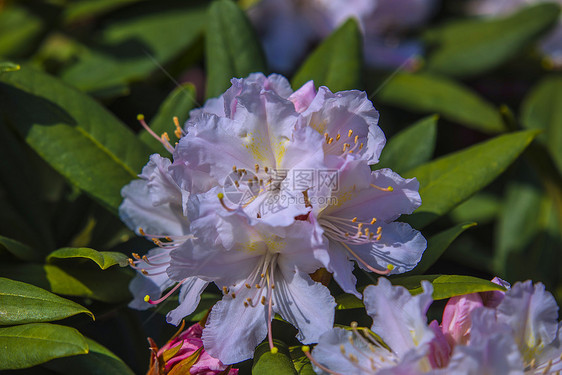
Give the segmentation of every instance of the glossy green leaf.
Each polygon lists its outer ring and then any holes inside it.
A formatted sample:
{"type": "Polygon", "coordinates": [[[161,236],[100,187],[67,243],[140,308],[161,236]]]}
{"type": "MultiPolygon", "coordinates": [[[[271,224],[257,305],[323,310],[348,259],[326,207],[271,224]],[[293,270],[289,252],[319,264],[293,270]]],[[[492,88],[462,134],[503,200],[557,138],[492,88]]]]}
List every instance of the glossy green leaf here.
{"type": "Polygon", "coordinates": [[[5,57],[19,57],[25,55],[33,48],[35,43],[42,35],[44,31],[44,24],[40,17],[36,14],[27,10],[26,8],[13,5],[11,6],[5,4],[0,13],[0,56],[5,57]]]}
{"type": "Polygon", "coordinates": [[[63,80],[85,91],[101,96],[110,96],[123,93],[129,83],[145,79],[149,74],[158,70],[165,64],[176,58],[191,47],[202,34],[206,19],[206,6],[197,2],[176,2],[177,6],[159,7],[152,2],[144,2],[129,11],[123,11],[121,20],[118,18],[104,26],[99,45],[89,48],[83,47],[83,51],[77,56],[78,61],[62,72],[63,80]]]}
{"type": "Polygon", "coordinates": [[[254,353],[254,357],[252,369],[252,375],[267,375],[271,374],[282,375],[296,375],[297,372],[293,364],[288,346],[283,342],[278,340],[274,340],[274,345],[278,348],[278,352],[274,354],[270,350],[268,342],[261,343],[256,349],[254,353]]]}
{"type": "Polygon", "coordinates": [[[292,360],[293,360],[293,364],[296,370],[298,375],[315,375],[315,373],[311,362],[302,350],[302,346],[295,346],[289,348],[292,360]]]}
{"type": "Polygon", "coordinates": [[[45,322],[63,319],[77,314],[84,313],[94,317],[90,311],[76,303],[53,294],[45,290],[32,285],[4,278],[0,278],[0,325],[11,325],[38,322],[45,322]]]}
{"type": "Polygon", "coordinates": [[[2,236],[0,236],[0,250],[6,251],[8,252],[18,259],[26,261],[37,261],[41,259],[41,254],[29,246],[15,240],[2,236]]]}
{"type": "Polygon", "coordinates": [[[430,282],[433,286],[433,299],[438,300],[466,294],[498,290],[505,291],[503,287],[490,281],[471,276],[455,275],[418,275],[414,276],[406,276],[391,278],[392,285],[401,285],[407,288],[411,294],[415,295],[422,292],[421,281],[426,280],[430,282]]]}
{"type": "Polygon", "coordinates": [[[104,14],[124,6],[142,0],[80,0],[82,1],[72,2],[67,4],[64,9],[63,18],[65,22],[69,23],[91,18],[104,14]]]}
{"type": "Polygon", "coordinates": [[[20,70],[21,68],[22,67],[18,64],[17,64],[10,62],[0,62],[0,73],[14,71],[20,70]]]}
{"type": "Polygon", "coordinates": [[[451,22],[440,28],[432,30],[426,34],[427,41],[435,46],[427,58],[426,67],[428,71],[454,76],[472,76],[497,67],[520,52],[522,48],[552,26],[558,21],[560,10],[558,5],[550,3],[544,3],[524,9],[508,17],[492,19],[473,19],[451,22]]]}
{"type": "Polygon", "coordinates": [[[292,83],[293,88],[297,89],[309,80],[313,80],[316,86],[326,86],[333,92],[359,88],[361,83],[362,55],[362,41],[361,34],[357,21],[353,19],[349,19],[333,33],[323,41],[317,49],[313,51],[297,72],[293,78],[292,83]]]}
{"type": "Polygon", "coordinates": [[[476,223],[463,223],[441,232],[428,239],[427,249],[425,250],[421,260],[413,270],[407,273],[407,275],[417,275],[422,274],[428,270],[441,256],[449,247],[458,236],[468,229],[477,225],[476,223]]]}
{"type": "Polygon", "coordinates": [[[494,106],[478,96],[467,88],[447,78],[428,74],[417,74],[399,73],[383,85],[373,100],[375,104],[379,101],[386,104],[422,113],[436,113],[448,120],[459,123],[471,128],[488,133],[495,133],[505,131],[506,129],[499,111],[494,106]]]}
{"type": "MultiPolygon", "coordinates": [[[[173,145],[179,139],[174,135],[175,127],[173,120],[174,117],[178,117],[181,128],[189,116],[189,113],[196,103],[195,92],[195,88],[192,84],[188,83],[180,86],[173,90],[161,105],[155,117],[150,122],[150,127],[158,136],[167,131],[173,145]]],[[[150,146],[157,152],[161,153],[165,150],[162,144],[144,130],[139,134],[139,138],[150,146]]]]}
{"type": "Polygon", "coordinates": [[[86,341],[89,347],[89,354],[56,359],[43,366],[58,373],[68,375],[82,374],[93,375],[133,375],[134,373],[120,358],[106,348],[92,339],[86,338],[86,341]]]}
{"type": "Polygon", "coordinates": [[[560,173],[562,173],[562,76],[558,75],[545,77],[531,92],[524,101],[522,109],[521,119],[524,126],[529,129],[537,129],[544,130],[544,133],[538,136],[537,140],[541,142],[546,147],[557,166],[560,173]]]}
{"type": "Polygon", "coordinates": [[[26,140],[30,146],[60,173],[73,183],[99,200],[115,212],[122,199],[120,192],[121,188],[137,175],[147,160],[150,150],[127,128],[116,118],[92,99],[52,77],[28,67],[22,67],[21,71],[7,73],[0,75],[0,100],[5,104],[0,110],[5,117],[7,124],[15,128],[26,140]]]}
{"type": "Polygon", "coordinates": [[[249,21],[243,11],[233,2],[229,0],[219,0],[212,3],[209,10],[209,18],[205,38],[205,46],[207,75],[206,92],[207,98],[219,96],[230,86],[230,81],[233,77],[238,78],[243,78],[254,72],[265,72],[266,68],[265,59],[258,39],[249,21]]]}
{"type": "Polygon", "coordinates": [[[59,264],[55,265],[49,264],[44,265],[38,264],[0,264],[0,276],[29,283],[54,293],[63,295],[89,298],[109,303],[128,302],[131,298],[128,285],[133,276],[129,269],[114,268],[101,271],[97,265],[73,265],[59,264]]]}
{"type": "Polygon", "coordinates": [[[362,301],[354,295],[352,294],[344,293],[335,297],[335,299],[337,304],[336,309],[338,310],[342,310],[359,308],[363,308],[364,306],[362,301]]]}
{"type": "Polygon", "coordinates": [[[433,154],[435,147],[437,132],[437,126],[438,116],[431,116],[419,121],[395,135],[389,139],[381,155],[379,163],[374,166],[376,169],[389,168],[400,174],[416,167],[430,160],[433,154]]]}
{"type": "Polygon", "coordinates": [[[83,354],[88,353],[88,344],[86,340],[76,329],[69,327],[45,323],[34,323],[3,328],[0,328],[0,370],[13,369],[21,369],[31,367],[48,361],[57,358],[83,354]]]}
{"type": "Polygon", "coordinates": [[[128,257],[124,254],[117,252],[112,252],[98,251],[88,248],[72,248],[71,247],[58,249],[47,256],[47,261],[52,262],[58,259],[70,259],[74,258],[81,259],[87,259],[94,262],[103,270],[115,265],[123,267],[128,265],[128,257]]]}
{"type": "Polygon", "coordinates": [[[491,182],[505,170],[526,148],[538,133],[534,131],[522,131],[499,136],[455,153],[440,158],[405,173],[405,177],[416,177],[420,183],[420,193],[423,204],[406,220],[416,228],[420,228],[430,223],[439,217],[445,214],[491,182]]]}
{"type": "Polygon", "coordinates": [[[502,206],[501,198],[493,194],[482,192],[476,194],[458,206],[450,212],[450,216],[455,222],[460,223],[468,221],[475,221],[480,224],[487,223],[494,220],[498,216],[502,206]]]}

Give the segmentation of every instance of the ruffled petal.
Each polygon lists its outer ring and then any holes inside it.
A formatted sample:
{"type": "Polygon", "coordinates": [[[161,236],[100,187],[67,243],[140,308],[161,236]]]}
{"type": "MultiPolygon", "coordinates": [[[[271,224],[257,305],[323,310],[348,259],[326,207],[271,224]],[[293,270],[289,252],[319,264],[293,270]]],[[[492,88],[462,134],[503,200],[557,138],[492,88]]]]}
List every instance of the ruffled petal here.
{"type": "Polygon", "coordinates": [[[423,293],[413,297],[406,288],[399,286],[394,286],[385,278],[380,277],[377,285],[369,285],[364,292],[364,302],[367,312],[373,319],[372,330],[381,337],[384,341],[399,358],[403,358],[408,351],[422,345],[429,343],[434,337],[433,331],[428,327],[426,315],[427,310],[432,301],[432,285],[428,282],[422,280],[423,293]]]}
{"type": "Polygon", "coordinates": [[[308,344],[317,342],[320,335],[333,327],[334,315],[334,311],[336,304],[328,289],[320,283],[313,281],[308,274],[299,271],[295,269],[289,269],[281,266],[275,274],[275,288],[273,292],[274,311],[278,313],[286,320],[295,326],[299,331],[297,338],[303,343],[308,344]]]}
{"type": "Polygon", "coordinates": [[[167,314],[166,319],[168,323],[173,324],[177,326],[181,323],[182,319],[194,312],[200,302],[201,294],[208,284],[208,282],[196,277],[190,277],[183,281],[181,288],[180,286],[179,301],[179,305],[176,309],[172,310],[167,314]]]}

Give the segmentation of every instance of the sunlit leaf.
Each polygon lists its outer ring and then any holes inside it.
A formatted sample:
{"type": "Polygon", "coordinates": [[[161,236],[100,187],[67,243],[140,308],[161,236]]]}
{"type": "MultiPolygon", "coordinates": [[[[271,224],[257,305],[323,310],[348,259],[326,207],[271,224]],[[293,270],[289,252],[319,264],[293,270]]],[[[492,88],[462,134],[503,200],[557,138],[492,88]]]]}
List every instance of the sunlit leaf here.
{"type": "Polygon", "coordinates": [[[252,369],[252,375],[258,375],[262,374],[265,375],[271,374],[286,375],[296,375],[297,373],[292,361],[289,349],[286,343],[278,340],[274,340],[274,344],[278,351],[277,353],[271,353],[268,342],[264,342],[257,347],[254,353],[254,359],[252,369]]]}
{"type": "Polygon", "coordinates": [[[402,173],[418,166],[430,160],[435,148],[438,116],[432,116],[419,121],[390,138],[385,146],[381,155],[379,163],[373,167],[377,169],[384,168],[389,168],[398,173],[402,173]]]}
{"type": "Polygon", "coordinates": [[[45,322],[63,319],[67,317],[82,313],[89,314],[93,319],[93,315],[90,311],[76,303],[53,294],[45,290],[32,285],[4,278],[0,278],[0,325],[11,325],[38,322],[45,322]]]}
{"type": "Polygon", "coordinates": [[[495,133],[505,131],[506,129],[499,111],[494,106],[478,96],[467,88],[449,79],[435,75],[399,73],[383,85],[380,90],[373,98],[375,104],[379,101],[383,103],[418,112],[427,113],[437,113],[444,118],[487,133],[495,133]]]}
{"type": "Polygon", "coordinates": [[[432,30],[426,34],[426,40],[434,46],[427,59],[426,66],[427,71],[456,76],[469,76],[481,73],[500,65],[520,52],[522,48],[556,23],[559,19],[560,9],[557,4],[549,3],[544,3],[534,6],[525,8],[510,16],[503,18],[499,17],[494,19],[473,19],[451,22],[442,27],[432,30]]]}
{"type": "Polygon", "coordinates": [[[86,340],[76,329],[69,327],[45,323],[34,323],[3,328],[0,329],[0,370],[28,368],[48,361],[57,358],[83,354],[88,353],[88,344],[86,340]]]}
{"type": "Polygon", "coordinates": [[[426,280],[430,282],[433,286],[433,299],[438,300],[466,294],[498,290],[505,291],[503,287],[490,281],[471,276],[453,275],[418,275],[414,276],[406,276],[391,278],[392,285],[401,285],[407,288],[411,294],[415,295],[422,292],[421,281],[426,280]]]}
{"type": "Polygon", "coordinates": [[[455,222],[460,223],[468,221],[475,221],[481,224],[494,220],[499,213],[502,206],[501,198],[493,194],[482,192],[476,194],[458,206],[450,212],[450,216],[455,222]]]}
{"type": "Polygon", "coordinates": [[[323,41],[317,49],[313,51],[297,72],[293,78],[292,83],[293,88],[297,89],[309,80],[313,80],[316,86],[326,86],[333,92],[359,88],[361,83],[362,55],[362,39],[358,24],[354,19],[349,19],[331,35],[323,41]]]}
{"type": "Polygon", "coordinates": [[[84,297],[110,303],[124,302],[131,299],[128,285],[133,276],[129,270],[115,267],[105,270],[100,270],[97,265],[91,265],[85,264],[80,266],[61,264],[54,265],[50,264],[43,265],[39,264],[0,264],[0,276],[29,283],[54,293],[69,296],[84,297]]]}
{"type": "Polygon", "coordinates": [[[265,72],[266,68],[265,59],[258,39],[251,25],[244,12],[233,2],[229,0],[219,0],[212,3],[209,10],[209,17],[205,37],[205,46],[207,74],[206,93],[207,98],[219,96],[229,87],[231,78],[243,78],[254,72],[265,72]]]}
{"type": "Polygon", "coordinates": [[[122,199],[120,193],[121,188],[139,173],[150,152],[147,146],[136,138],[134,134],[116,118],[92,99],[52,77],[28,67],[23,67],[20,71],[7,73],[0,75],[0,99],[4,104],[0,109],[8,124],[16,129],[32,148],[59,172],[73,183],[99,200],[115,212],[122,199]]]}
{"type": "Polygon", "coordinates": [[[47,261],[52,262],[58,259],[73,259],[90,260],[94,262],[103,270],[104,270],[114,265],[118,265],[122,267],[126,266],[128,263],[128,257],[122,253],[114,252],[98,251],[88,248],[72,248],[68,247],[59,249],[51,253],[47,257],[47,261]]]}
{"type": "Polygon", "coordinates": [[[524,126],[529,129],[538,129],[545,131],[536,138],[544,145],[545,145],[556,164],[560,173],[562,173],[562,76],[557,75],[544,78],[531,92],[524,101],[522,109],[521,119],[524,126]]]}
{"type": "Polygon", "coordinates": [[[500,136],[430,162],[405,173],[405,177],[416,177],[420,183],[420,193],[422,200],[422,205],[406,220],[415,227],[421,228],[443,215],[486,186],[504,171],[523,151],[537,135],[537,131],[521,131],[500,136]]]}

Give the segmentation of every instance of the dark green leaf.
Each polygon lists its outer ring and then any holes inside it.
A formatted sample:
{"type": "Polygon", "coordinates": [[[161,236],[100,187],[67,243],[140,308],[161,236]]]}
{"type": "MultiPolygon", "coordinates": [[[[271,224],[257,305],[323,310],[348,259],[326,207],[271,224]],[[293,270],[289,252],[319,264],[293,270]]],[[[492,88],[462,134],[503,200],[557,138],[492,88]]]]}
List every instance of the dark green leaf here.
{"type": "Polygon", "coordinates": [[[189,49],[198,39],[202,33],[206,19],[206,7],[192,2],[180,2],[178,7],[168,7],[164,10],[155,6],[149,2],[145,2],[129,12],[125,12],[122,19],[117,19],[113,22],[106,25],[101,36],[100,46],[90,49],[83,48],[82,53],[78,55],[78,62],[64,71],[62,75],[63,80],[85,91],[97,94],[101,96],[110,96],[123,93],[129,83],[144,79],[151,73],[189,49]]]}
{"type": "Polygon", "coordinates": [[[122,253],[114,252],[101,252],[88,248],[62,248],[55,251],[48,255],[47,262],[51,262],[58,259],[66,259],[75,258],[88,259],[93,261],[103,270],[104,270],[114,265],[118,265],[122,267],[127,266],[128,262],[128,257],[122,253]]]}
{"type": "Polygon", "coordinates": [[[375,169],[385,168],[389,168],[398,173],[402,173],[418,166],[430,160],[434,152],[436,139],[438,116],[431,116],[417,122],[389,139],[381,155],[379,163],[375,165],[375,169]]]}
{"type": "Polygon", "coordinates": [[[59,172],[79,187],[98,199],[115,212],[122,199],[120,193],[121,188],[139,173],[150,152],[147,146],[138,140],[133,133],[111,114],[93,100],[76,90],[45,74],[28,67],[24,67],[19,71],[0,75],[0,99],[5,104],[1,110],[8,124],[16,128],[32,148],[36,151],[59,172]]]}
{"type": "Polygon", "coordinates": [[[270,350],[268,342],[264,342],[257,347],[254,354],[254,359],[252,369],[252,375],[261,375],[259,374],[267,375],[271,374],[282,375],[291,375],[298,374],[291,359],[290,352],[288,346],[283,341],[274,340],[274,345],[278,348],[278,352],[274,354],[270,350]]]}
{"type": "Polygon", "coordinates": [[[141,0],[81,0],[83,1],[72,2],[67,4],[64,9],[63,18],[65,22],[69,23],[78,21],[84,19],[92,18],[109,12],[129,4],[136,2],[141,0]]]}
{"type": "Polygon", "coordinates": [[[492,194],[480,192],[470,198],[450,212],[450,216],[455,222],[460,223],[468,221],[475,221],[481,224],[489,222],[495,219],[498,215],[502,205],[500,198],[492,194]]]}
{"type": "Polygon", "coordinates": [[[477,225],[476,223],[463,223],[441,232],[428,239],[428,244],[421,260],[413,270],[407,273],[407,275],[417,275],[422,274],[428,270],[441,256],[458,236],[466,230],[477,225]]]}
{"type": "Polygon", "coordinates": [[[346,293],[336,296],[335,299],[337,304],[336,309],[338,310],[342,310],[359,308],[363,308],[364,306],[361,300],[354,295],[346,293]]]}
{"type": "Polygon", "coordinates": [[[373,100],[406,109],[426,113],[437,113],[444,118],[487,133],[495,133],[505,131],[506,129],[499,111],[494,106],[459,84],[446,78],[427,74],[416,74],[398,73],[382,87],[373,100]]]}
{"type": "MultiPolygon", "coordinates": [[[[150,127],[158,136],[167,131],[174,145],[175,141],[174,134],[175,127],[173,121],[173,117],[178,117],[179,122],[182,127],[186,120],[188,119],[190,110],[193,109],[196,102],[195,95],[195,88],[192,84],[188,83],[180,86],[173,90],[160,107],[157,114],[150,123],[150,127]]],[[[153,149],[158,152],[162,152],[164,146],[147,132],[143,130],[139,135],[139,138],[146,143],[153,149]]]]}
{"type": "Polygon", "coordinates": [[[309,80],[313,80],[316,86],[326,86],[333,92],[359,88],[361,81],[362,57],[362,39],[358,24],[354,19],[349,19],[322,43],[307,59],[299,69],[293,78],[292,85],[296,90],[309,80]]]}
{"type": "Polygon", "coordinates": [[[218,0],[211,5],[209,11],[209,20],[206,32],[205,43],[207,75],[206,94],[207,98],[219,96],[229,87],[231,78],[242,78],[254,72],[264,72],[266,68],[264,56],[258,39],[249,21],[243,11],[233,2],[229,0],[218,0]]]}
{"type": "Polygon", "coordinates": [[[5,4],[0,13],[0,56],[5,57],[18,57],[26,54],[34,47],[34,43],[43,33],[44,24],[40,17],[27,10],[23,7],[15,6],[9,6],[5,4]]]}
{"type": "Polygon", "coordinates": [[[417,177],[420,183],[420,193],[422,200],[422,204],[408,220],[414,227],[421,228],[448,212],[453,208],[487,185],[503,172],[523,151],[537,135],[537,131],[522,131],[499,136],[466,149],[440,158],[405,173],[405,177],[417,177]]]}
{"type": "Polygon", "coordinates": [[[562,173],[562,76],[549,76],[541,81],[531,92],[525,100],[523,104],[521,119],[524,126],[529,129],[539,129],[544,130],[544,133],[538,136],[537,140],[541,142],[546,147],[556,164],[560,173],[562,173]]]}
{"type": "Polygon", "coordinates": [[[410,276],[396,277],[391,279],[392,285],[401,285],[405,287],[414,295],[418,294],[422,292],[421,281],[426,280],[430,282],[433,286],[433,299],[437,300],[449,298],[455,296],[479,292],[493,291],[495,290],[506,291],[503,287],[490,281],[470,276],[454,275],[418,275],[414,276],[410,276]]]}
{"type": "Polygon", "coordinates": [[[89,353],[85,355],[76,356],[56,359],[44,365],[47,368],[57,371],[57,373],[68,375],[82,374],[93,375],[134,375],[133,371],[118,357],[106,348],[92,339],[86,338],[87,343],[89,347],[89,353]]]}
{"type": "Polygon", "coordinates": [[[47,291],[32,285],[4,278],[0,278],[0,325],[9,325],[30,323],[37,322],[45,322],[63,319],[67,317],[82,313],[88,314],[93,318],[93,314],[88,310],[78,304],[55,295],[47,291]]]}
{"type": "Polygon", "coordinates": [[[428,56],[426,67],[428,71],[455,76],[469,76],[481,73],[498,66],[517,54],[522,48],[556,23],[559,19],[560,9],[557,4],[547,3],[526,8],[515,14],[506,18],[486,19],[474,19],[452,22],[440,28],[431,31],[426,34],[426,38],[429,43],[435,45],[435,49],[428,56]]]}
{"type": "Polygon", "coordinates": [[[4,328],[0,328],[0,370],[28,368],[48,361],[57,358],[89,353],[88,352],[88,344],[86,340],[76,329],[64,326],[56,325],[45,323],[34,323],[4,328]]]}
{"type": "Polygon", "coordinates": [[[95,264],[91,267],[87,264],[79,266],[75,265],[61,265],[20,264],[14,265],[0,264],[0,276],[29,283],[57,294],[80,297],[84,297],[110,303],[124,302],[131,299],[128,286],[132,276],[128,269],[114,268],[102,271],[95,264]]]}
{"type": "Polygon", "coordinates": [[[18,259],[26,261],[37,261],[41,259],[40,253],[32,248],[22,243],[12,239],[6,237],[0,236],[0,249],[8,252],[14,256],[18,259]]]}

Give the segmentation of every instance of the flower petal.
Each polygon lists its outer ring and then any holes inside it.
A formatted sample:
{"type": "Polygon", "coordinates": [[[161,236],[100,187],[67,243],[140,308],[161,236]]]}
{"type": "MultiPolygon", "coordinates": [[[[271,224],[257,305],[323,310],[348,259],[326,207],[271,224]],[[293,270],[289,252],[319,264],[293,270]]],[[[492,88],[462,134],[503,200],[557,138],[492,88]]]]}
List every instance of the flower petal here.
{"type": "Polygon", "coordinates": [[[202,292],[208,284],[208,282],[196,277],[190,277],[185,280],[180,288],[179,299],[179,306],[175,309],[169,312],[166,317],[166,321],[171,324],[178,325],[181,323],[182,319],[194,312],[200,301],[202,292]]]}

